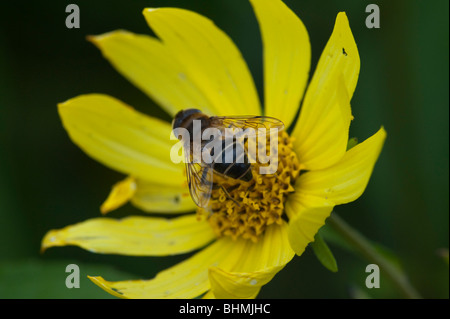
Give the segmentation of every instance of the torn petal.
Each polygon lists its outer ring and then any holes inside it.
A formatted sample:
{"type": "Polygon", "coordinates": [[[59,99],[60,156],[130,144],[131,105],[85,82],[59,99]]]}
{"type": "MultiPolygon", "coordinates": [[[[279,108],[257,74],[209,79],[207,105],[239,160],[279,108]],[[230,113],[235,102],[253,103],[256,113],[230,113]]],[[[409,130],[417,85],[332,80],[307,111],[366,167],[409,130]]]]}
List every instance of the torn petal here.
{"type": "Polygon", "coordinates": [[[117,209],[125,204],[133,197],[136,192],[136,188],[137,188],[135,179],[132,177],[127,177],[127,178],[117,183],[113,186],[111,191],[108,197],[102,205],[101,204],[100,210],[103,215],[117,209]]]}

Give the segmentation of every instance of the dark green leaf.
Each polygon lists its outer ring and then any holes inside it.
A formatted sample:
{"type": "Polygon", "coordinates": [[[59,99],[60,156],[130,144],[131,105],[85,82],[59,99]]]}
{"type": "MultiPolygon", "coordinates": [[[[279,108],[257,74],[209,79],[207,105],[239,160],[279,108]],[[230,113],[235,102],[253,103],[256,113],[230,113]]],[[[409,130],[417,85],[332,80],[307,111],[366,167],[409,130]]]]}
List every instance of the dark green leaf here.
{"type": "Polygon", "coordinates": [[[337,272],[338,270],[337,263],[331,251],[322,237],[318,232],[315,237],[315,241],[311,243],[311,247],[312,247],[315,254],[318,259],[322,264],[325,267],[329,270],[333,272],[337,272]]]}

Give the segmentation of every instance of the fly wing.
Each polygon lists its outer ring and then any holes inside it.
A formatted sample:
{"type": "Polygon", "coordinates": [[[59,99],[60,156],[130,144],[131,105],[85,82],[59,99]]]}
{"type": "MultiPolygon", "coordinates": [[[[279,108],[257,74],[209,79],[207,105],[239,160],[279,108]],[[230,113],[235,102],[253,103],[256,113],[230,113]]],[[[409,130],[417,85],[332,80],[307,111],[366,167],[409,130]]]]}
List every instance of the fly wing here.
{"type": "Polygon", "coordinates": [[[210,117],[212,127],[223,128],[239,128],[243,130],[250,128],[254,129],[257,132],[259,128],[263,128],[267,130],[274,129],[278,129],[278,131],[282,131],[284,128],[284,124],[282,121],[272,117],[264,116],[226,116],[222,117],[210,117]]]}
{"type": "Polygon", "coordinates": [[[199,207],[206,208],[208,205],[212,190],[213,184],[213,171],[212,166],[204,163],[196,163],[190,162],[186,164],[186,172],[188,183],[189,188],[191,196],[195,204],[199,207]]]}

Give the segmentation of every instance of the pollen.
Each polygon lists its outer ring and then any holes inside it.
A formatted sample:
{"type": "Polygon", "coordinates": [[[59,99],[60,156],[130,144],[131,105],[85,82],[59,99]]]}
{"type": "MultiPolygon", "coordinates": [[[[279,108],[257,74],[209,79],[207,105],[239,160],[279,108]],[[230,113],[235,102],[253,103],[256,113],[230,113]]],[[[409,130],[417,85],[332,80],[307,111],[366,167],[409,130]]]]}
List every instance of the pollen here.
{"type": "MultiPolygon", "coordinates": [[[[293,149],[293,139],[284,131],[279,133],[278,140],[278,168],[274,174],[260,174],[260,168],[271,164],[261,164],[256,161],[251,167],[253,177],[249,182],[218,176],[214,176],[214,186],[208,208],[198,208],[196,216],[200,219],[207,219],[218,237],[229,236],[235,239],[240,238],[249,239],[256,243],[259,237],[263,234],[267,226],[275,223],[280,225],[283,220],[284,204],[289,194],[294,191],[294,183],[301,170],[301,166],[293,149]]],[[[270,145],[266,144],[266,154],[270,154],[270,145]]]]}

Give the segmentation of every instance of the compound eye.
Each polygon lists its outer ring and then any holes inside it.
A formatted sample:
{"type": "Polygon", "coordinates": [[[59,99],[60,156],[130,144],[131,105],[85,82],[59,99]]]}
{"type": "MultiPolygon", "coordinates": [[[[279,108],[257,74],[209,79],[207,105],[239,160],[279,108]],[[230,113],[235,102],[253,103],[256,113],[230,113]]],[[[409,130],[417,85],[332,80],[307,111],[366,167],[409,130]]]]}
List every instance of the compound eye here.
{"type": "Polygon", "coordinates": [[[193,108],[191,109],[187,109],[181,112],[185,113],[184,114],[184,117],[190,116],[190,115],[198,113],[202,113],[199,109],[195,109],[193,108]]]}
{"type": "Polygon", "coordinates": [[[201,113],[201,111],[197,109],[186,109],[184,110],[180,110],[175,116],[173,121],[172,122],[172,129],[175,129],[181,126],[185,120],[186,119],[193,114],[200,113],[201,113]]]}

